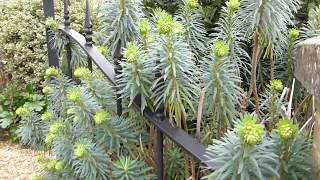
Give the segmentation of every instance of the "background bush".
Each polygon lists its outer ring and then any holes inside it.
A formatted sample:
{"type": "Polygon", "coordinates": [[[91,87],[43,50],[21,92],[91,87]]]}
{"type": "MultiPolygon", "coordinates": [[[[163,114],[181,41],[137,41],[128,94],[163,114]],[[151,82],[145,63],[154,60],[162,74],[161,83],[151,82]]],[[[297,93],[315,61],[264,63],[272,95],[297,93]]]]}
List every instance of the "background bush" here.
{"type": "MultiPolygon", "coordinates": [[[[1,3],[0,10],[0,59],[8,61],[5,70],[11,81],[17,81],[21,89],[28,84],[33,84],[37,87],[40,86],[40,82],[42,81],[43,70],[45,69],[47,57],[46,50],[46,42],[44,22],[45,20],[42,7],[42,0],[33,0],[27,2],[23,0],[9,0],[1,3]]],[[[84,10],[84,1],[76,0],[71,0],[70,12],[71,16],[71,27],[80,33],[83,28],[84,10]]],[[[56,14],[56,18],[61,22],[63,15],[63,4],[61,0],[55,2],[56,14]]],[[[96,21],[94,17],[92,21],[96,21]]]]}

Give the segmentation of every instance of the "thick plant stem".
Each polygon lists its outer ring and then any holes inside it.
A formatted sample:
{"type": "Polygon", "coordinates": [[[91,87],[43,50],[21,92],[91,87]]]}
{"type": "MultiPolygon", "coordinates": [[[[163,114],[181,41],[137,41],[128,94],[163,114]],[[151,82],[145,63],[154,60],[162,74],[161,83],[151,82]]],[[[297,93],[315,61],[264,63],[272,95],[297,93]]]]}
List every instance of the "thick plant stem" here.
{"type": "Polygon", "coordinates": [[[255,100],[255,108],[256,112],[259,112],[259,97],[257,89],[257,84],[256,86],[257,80],[257,67],[259,62],[262,55],[262,50],[259,43],[259,29],[257,28],[255,33],[253,53],[252,56],[251,66],[252,64],[251,73],[251,80],[249,89],[247,97],[248,101],[253,93],[255,100]]]}

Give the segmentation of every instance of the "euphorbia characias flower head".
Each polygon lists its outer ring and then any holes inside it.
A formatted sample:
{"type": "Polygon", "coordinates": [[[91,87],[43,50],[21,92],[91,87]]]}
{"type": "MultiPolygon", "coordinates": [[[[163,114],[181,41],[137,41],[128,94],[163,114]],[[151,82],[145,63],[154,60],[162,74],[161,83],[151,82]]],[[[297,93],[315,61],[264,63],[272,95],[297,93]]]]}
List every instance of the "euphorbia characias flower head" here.
{"type": "Polygon", "coordinates": [[[51,17],[50,17],[46,19],[45,23],[45,27],[50,29],[55,30],[58,28],[58,24],[57,21],[56,21],[51,17]]]}
{"type": "Polygon", "coordinates": [[[54,118],[53,114],[49,112],[46,112],[41,115],[41,119],[44,121],[49,121],[53,119],[54,118]]]}
{"type": "Polygon", "coordinates": [[[69,101],[74,102],[78,102],[80,100],[81,96],[81,90],[78,88],[74,88],[70,90],[69,90],[67,94],[67,97],[69,101]]]}
{"type": "Polygon", "coordinates": [[[24,107],[22,106],[18,108],[17,108],[15,112],[18,116],[25,116],[29,114],[28,110],[24,107]]]}
{"type": "Polygon", "coordinates": [[[50,126],[50,134],[57,134],[58,132],[58,131],[66,129],[65,128],[65,124],[62,122],[56,122],[50,126]]]}
{"type": "Polygon", "coordinates": [[[42,90],[42,92],[46,95],[47,95],[53,91],[52,87],[48,86],[45,86],[42,90]]]}
{"type": "Polygon", "coordinates": [[[128,43],[127,47],[124,51],[124,57],[125,57],[127,62],[130,63],[136,63],[138,59],[138,55],[139,51],[138,53],[139,50],[138,45],[135,43],[128,43]]]}
{"type": "Polygon", "coordinates": [[[235,12],[239,9],[240,5],[240,1],[238,0],[229,0],[228,5],[231,11],[234,12],[235,12]]]}
{"type": "Polygon", "coordinates": [[[289,38],[295,40],[297,37],[298,39],[298,37],[300,33],[300,31],[299,30],[295,28],[291,28],[290,30],[289,28],[289,38]]]}
{"type": "Polygon", "coordinates": [[[96,124],[101,124],[107,121],[107,120],[109,116],[108,112],[106,111],[99,111],[101,112],[97,112],[94,117],[94,120],[96,124]]]}
{"type": "Polygon", "coordinates": [[[283,87],[282,81],[280,80],[274,79],[276,80],[272,80],[271,83],[271,87],[272,91],[278,92],[282,91],[283,87]]]}
{"type": "Polygon", "coordinates": [[[88,152],[87,145],[82,143],[78,143],[75,145],[74,154],[77,158],[80,158],[86,156],[88,152]]]}
{"type": "Polygon", "coordinates": [[[45,142],[46,144],[50,144],[57,138],[57,134],[53,134],[51,133],[46,137],[45,142]]]}
{"type": "Polygon", "coordinates": [[[186,8],[188,11],[192,11],[196,9],[197,8],[199,4],[198,5],[198,0],[186,0],[186,8]]]}
{"type": "Polygon", "coordinates": [[[156,23],[157,29],[159,34],[171,35],[173,33],[173,29],[175,24],[175,21],[174,21],[172,16],[167,13],[164,10],[158,9],[155,12],[156,23]]]}
{"type": "Polygon", "coordinates": [[[52,67],[51,67],[47,69],[45,73],[46,76],[49,77],[57,77],[59,74],[58,70],[56,68],[52,67]]]}
{"type": "Polygon", "coordinates": [[[62,168],[63,170],[65,165],[63,161],[57,161],[55,165],[55,169],[58,171],[62,170],[62,168]]]}
{"type": "Polygon", "coordinates": [[[243,142],[248,145],[255,145],[261,143],[263,137],[265,133],[264,130],[263,126],[261,124],[257,124],[257,118],[246,113],[247,114],[242,115],[241,120],[242,118],[242,122],[238,127],[240,137],[243,142]]]}
{"type": "Polygon", "coordinates": [[[86,80],[90,80],[92,76],[91,77],[91,72],[88,68],[81,67],[77,68],[74,72],[74,76],[81,79],[86,80]]]}
{"type": "Polygon", "coordinates": [[[147,22],[149,21],[145,19],[141,19],[139,23],[139,29],[140,35],[144,37],[144,38],[148,37],[148,36],[150,32],[151,27],[149,22],[147,22]]]}
{"type": "Polygon", "coordinates": [[[281,139],[286,141],[291,139],[294,138],[298,131],[298,127],[294,124],[293,123],[291,120],[287,119],[283,119],[279,121],[276,126],[277,126],[277,131],[281,139]]]}
{"type": "Polygon", "coordinates": [[[221,58],[227,56],[229,53],[229,48],[227,44],[222,40],[218,40],[214,42],[212,49],[215,56],[216,57],[221,58]]]}

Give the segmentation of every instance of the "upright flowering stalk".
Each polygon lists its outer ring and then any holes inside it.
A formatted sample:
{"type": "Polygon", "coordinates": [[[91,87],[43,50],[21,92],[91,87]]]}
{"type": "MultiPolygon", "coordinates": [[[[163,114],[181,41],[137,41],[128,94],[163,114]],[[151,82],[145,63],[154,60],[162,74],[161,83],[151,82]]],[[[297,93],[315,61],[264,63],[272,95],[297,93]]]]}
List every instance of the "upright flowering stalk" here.
{"type": "Polygon", "coordinates": [[[209,115],[214,114],[213,118],[214,122],[218,128],[217,134],[217,138],[222,137],[227,128],[228,127],[232,127],[233,122],[236,118],[238,112],[235,105],[239,104],[239,99],[241,96],[241,88],[239,87],[240,79],[237,75],[234,70],[234,65],[228,61],[230,50],[228,45],[225,41],[221,40],[216,40],[213,45],[211,55],[204,60],[202,68],[203,70],[203,81],[205,85],[206,91],[206,96],[208,100],[206,104],[206,113],[209,115]]]}
{"type": "Polygon", "coordinates": [[[186,123],[187,111],[194,111],[192,100],[196,98],[198,89],[196,84],[197,80],[195,69],[196,69],[194,60],[194,56],[188,45],[185,41],[182,35],[184,34],[185,30],[182,24],[174,20],[172,16],[162,10],[157,9],[154,14],[154,18],[158,35],[148,51],[148,61],[150,61],[157,64],[153,71],[157,74],[157,78],[153,85],[153,96],[155,100],[156,109],[163,104],[172,124],[176,124],[181,128],[183,123],[186,128],[186,123]]]}
{"type": "MultiPolygon", "coordinates": [[[[121,88],[120,94],[121,93],[123,97],[130,100],[128,106],[131,106],[133,102],[137,95],[140,95],[141,103],[141,111],[143,112],[144,108],[149,104],[149,98],[151,93],[150,89],[152,84],[154,75],[152,74],[152,70],[154,63],[147,60],[145,52],[142,47],[142,46],[134,42],[128,43],[127,48],[124,49],[124,60],[120,64],[122,68],[118,77],[118,85],[120,90],[121,88]]],[[[147,39],[147,35],[148,36],[146,31],[144,31],[148,29],[143,29],[143,33],[147,39]]],[[[146,47],[149,45],[145,44],[145,46],[146,47]]]]}
{"type": "Polygon", "coordinates": [[[278,165],[279,178],[276,180],[289,179],[295,179],[296,176],[302,179],[314,179],[314,174],[312,166],[311,151],[312,146],[309,140],[305,138],[298,134],[298,125],[294,124],[292,120],[288,119],[282,119],[276,124],[276,128],[272,134],[272,136],[274,143],[271,147],[273,147],[278,156],[279,166],[278,165]]]}

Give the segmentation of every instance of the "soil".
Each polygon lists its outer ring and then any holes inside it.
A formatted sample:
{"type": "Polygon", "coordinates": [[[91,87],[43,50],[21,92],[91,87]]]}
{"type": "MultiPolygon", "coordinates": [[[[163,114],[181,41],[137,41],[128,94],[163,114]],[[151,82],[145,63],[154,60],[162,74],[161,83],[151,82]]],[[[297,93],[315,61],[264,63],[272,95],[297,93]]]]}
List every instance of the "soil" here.
{"type": "Polygon", "coordinates": [[[36,156],[40,155],[38,154],[43,154],[43,152],[31,150],[30,148],[23,146],[22,145],[13,143],[8,140],[5,140],[0,138],[0,180],[30,180],[35,176],[40,175],[42,170],[41,166],[36,160],[36,156]]]}

